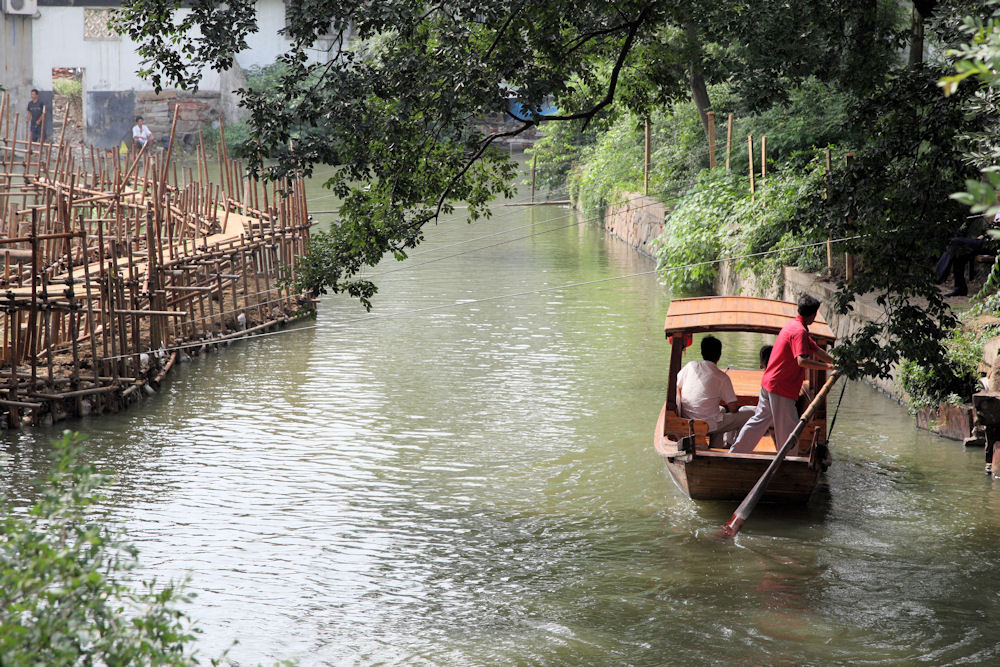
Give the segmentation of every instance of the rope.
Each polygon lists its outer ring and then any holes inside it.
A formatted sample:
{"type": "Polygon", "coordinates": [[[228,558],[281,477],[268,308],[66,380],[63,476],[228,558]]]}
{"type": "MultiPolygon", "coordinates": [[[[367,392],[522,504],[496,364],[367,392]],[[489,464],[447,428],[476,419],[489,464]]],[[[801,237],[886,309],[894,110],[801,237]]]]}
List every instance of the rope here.
{"type": "Polygon", "coordinates": [[[832,435],[841,404],[846,388],[848,381],[845,379],[833,416],[827,435],[827,440],[829,441],[831,435],[832,435]]]}
{"type": "MultiPolygon", "coordinates": [[[[824,245],[828,243],[840,243],[861,238],[859,235],[800,245],[780,249],[740,255],[640,272],[525,291],[475,299],[464,300],[401,312],[376,314],[333,323],[333,326],[344,327],[363,322],[394,317],[405,317],[427,312],[462,306],[469,306],[482,303],[558,291],[654,274],[663,271],[672,271],[722,263],[722,262],[763,256],[824,245]]],[[[228,340],[246,340],[252,338],[292,333],[307,329],[315,329],[319,325],[312,325],[307,327],[298,327],[293,330],[255,334],[228,340]]],[[[214,342],[210,339],[194,343],[179,345],[160,349],[164,351],[170,351],[200,347],[214,342]]],[[[143,352],[134,352],[115,356],[103,357],[105,359],[114,360],[137,356],[143,352]]],[[[159,350],[149,349],[145,353],[154,353],[159,350]]]]}

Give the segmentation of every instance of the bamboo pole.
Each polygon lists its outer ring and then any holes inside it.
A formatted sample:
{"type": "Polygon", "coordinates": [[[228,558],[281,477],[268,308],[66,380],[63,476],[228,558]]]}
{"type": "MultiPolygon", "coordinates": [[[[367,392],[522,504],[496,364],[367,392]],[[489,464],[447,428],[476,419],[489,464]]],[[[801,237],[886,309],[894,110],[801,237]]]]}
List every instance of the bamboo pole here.
{"type": "Polygon", "coordinates": [[[174,111],[166,153],[159,182],[161,196],[165,190],[175,137],[180,108],[179,104],[174,106],[174,111]]]}
{"type": "Polygon", "coordinates": [[[531,171],[531,183],[530,200],[533,204],[535,202],[536,182],[536,171],[537,155],[532,156],[531,171]]]}
{"type": "Polygon", "coordinates": [[[31,304],[29,318],[29,345],[31,364],[31,386],[34,391],[37,381],[37,343],[35,331],[38,308],[38,278],[40,277],[38,247],[38,241],[36,234],[38,219],[37,210],[33,210],[31,220],[32,277],[31,282],[31,304]]]}
{"type": "Polygon", "coordinates": [[[716,145],[715,115],[714,111],[707,111],[708,131],[709,164],[709,169],[714,169],[716,165],[715,151],[716,145]]]}
{"type": "Polygon", "coordinates": [[[649,190],[649,177],[651,161],[651,136],[650,119],[647,117],[644,122],[644,177],[643,179],[644,187],[643,195],[648,196],[649,190]]]}
{"type": "Polygon", "coordinates": [[[767,140],[766,135],[761,136],[760,162],[761,176],[761,184],[763,187],[766,183],[766,150],[767,140]]]}
{"type": "Polygon", "coordinates": [[[731,154],[733,135],[733,113],[728,113],[727,130],[726,162],[726,170],[729,174],[731,163],[731,154]]]}
{"type": "MultiPolygon", "coordinates": [[[[848,284],[853,282],[855,275],[855,257],[850,253],[845,251],[845,279],[848,284]]],[[[845,166],[849,166],[852,158],[854,157],[854,153],[847,153],[845,156],[845,166]]],[[[850,218],[846,221],[850,224],[850,218]]]]}
{"type": "MultiPolygon", "coordinates": [[[[831,171],[831,150],[828,146],[825,151],[825,165],[824,180],[825,184],[823,198],[827,200],[829,192],[828,188],[831,171]]],[[[833,248],[832,239],[829,235],[826,243],[827,265],[827,271],[828,275],[832,275],[833,267],[833,248]]]]}

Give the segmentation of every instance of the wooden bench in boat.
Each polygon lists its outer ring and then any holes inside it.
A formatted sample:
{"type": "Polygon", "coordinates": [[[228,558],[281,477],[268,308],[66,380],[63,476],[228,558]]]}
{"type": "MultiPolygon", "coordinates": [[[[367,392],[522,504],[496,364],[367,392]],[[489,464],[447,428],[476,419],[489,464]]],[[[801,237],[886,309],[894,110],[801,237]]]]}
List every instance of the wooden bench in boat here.
{"type": "Polygon", "coordinates": [[[686,438],[691,438],[696,449],[709,449],[708,423],[699,419],[692,419],[680,417],[668,412],[665,416],[664,433],[671,439],[680,443],[686,438]]]}

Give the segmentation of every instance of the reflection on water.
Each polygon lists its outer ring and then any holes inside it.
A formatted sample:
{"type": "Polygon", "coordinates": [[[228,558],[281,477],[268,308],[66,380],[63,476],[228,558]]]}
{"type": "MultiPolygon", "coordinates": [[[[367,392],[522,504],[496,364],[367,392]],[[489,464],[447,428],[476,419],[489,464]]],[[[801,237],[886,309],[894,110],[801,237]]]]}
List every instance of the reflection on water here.
{"type": "MultiPolygon", "coordinates": [[[[325,297],[317,319],[280,335],[237,345],[184,366],[143,409],[74,425],[90,433],[89,457],[118,474],[109,505],[140,546],[147,575],[191,578],[205,655],[216,655],[238,638],[230,657],[245,665],[292,657],[315,663],[548,664],[863,663],[872,664],[992,662],[999,642],[990,628],[1000,603],[988,574],[997,564],[995,539],[1000,489],[981,474],[981,453],[914,430],[904,410],[864,386],[849,386],[832,440],[836,463],[807,507],[759,506],[734,544],[713,539],[734,504],[690,501],[678,491],[651,447],[653,424],[663,398],[668,350],[661,330],[668,300],[652,275],[446,308],[450,304],[647,271],[653,264],[589,225],[569,226],[565,209],[498,209],[494,221],[470,226],[456,219],[432,228],[412,264],[463,251],[460,256],[385,275],[372,319],[348,299],[325,297]],[[563,225],[563,229],[475,252],[471,249],[563,225]],[[455,245],[508,229],[509,236],[455,245]]],[[[30,480],[43,468],[52,431],[5,434],[0,459],[4,487],[19,497],[31,497],[30,480]]],[[[753,367],[763,336],[728,335],[721,365],[753,367]]]]}

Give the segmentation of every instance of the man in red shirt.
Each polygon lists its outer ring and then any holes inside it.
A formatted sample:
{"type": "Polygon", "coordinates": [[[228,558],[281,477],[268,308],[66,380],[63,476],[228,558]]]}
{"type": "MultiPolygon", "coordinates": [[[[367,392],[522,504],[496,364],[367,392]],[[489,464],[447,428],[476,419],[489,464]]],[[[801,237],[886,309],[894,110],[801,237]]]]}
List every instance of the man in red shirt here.
{"type": "Polygon", "coordinates": [[[808,327],[815,319],[820,303],[811,295],[803,294],[798,301],[798,317],[784,326],[779,333],[774,345],[763,377],[759,401],[754,415],[743,427],[730,451],[736,453],[751,453],[761,438],[773,424],[775,435],[776,447],[780,448],[794,429],[799,416],[795,405],[804,381],[806,369],[826,370],[832,368],[833,358],[812,340],[808,332],[808,327]]]}

